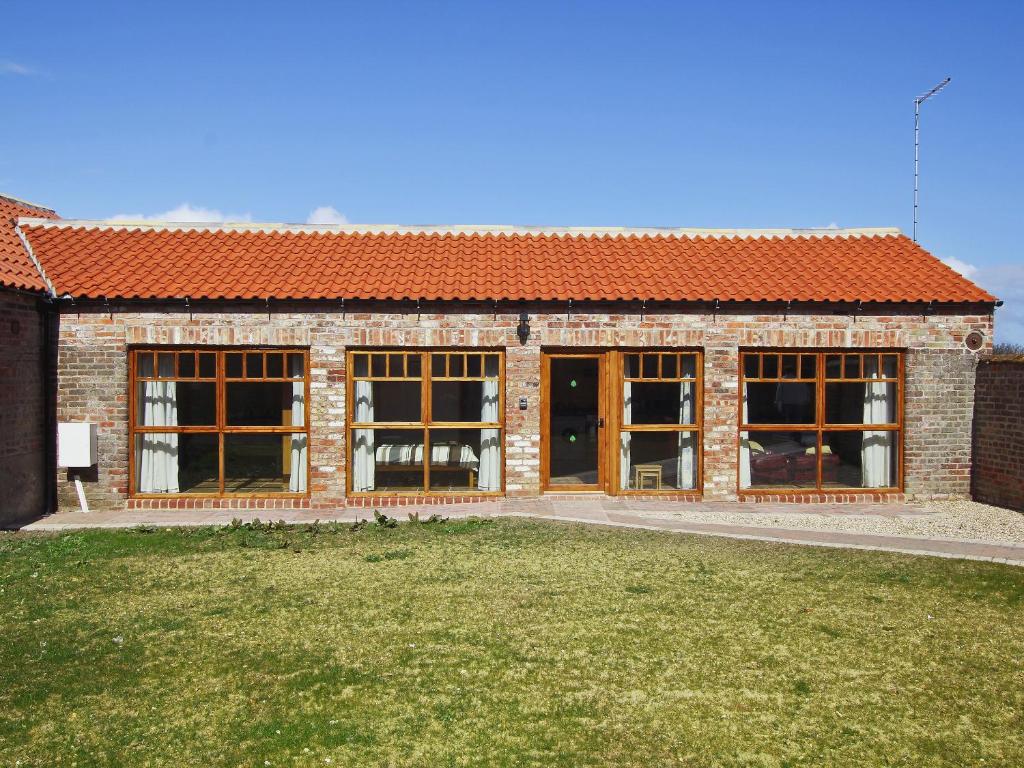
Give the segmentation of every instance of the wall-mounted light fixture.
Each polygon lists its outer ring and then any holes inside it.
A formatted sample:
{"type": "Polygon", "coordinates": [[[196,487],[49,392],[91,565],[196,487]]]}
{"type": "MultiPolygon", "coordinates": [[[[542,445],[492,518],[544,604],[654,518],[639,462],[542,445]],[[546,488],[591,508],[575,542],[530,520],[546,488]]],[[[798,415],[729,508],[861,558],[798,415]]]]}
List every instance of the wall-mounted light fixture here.
{"type": "Polygon", "coordinates": [[[525,311],[519,314],[519,323],[516,332],[522,345],[525,345],[528,340],[530,332],[529,316],[525,311]]]}

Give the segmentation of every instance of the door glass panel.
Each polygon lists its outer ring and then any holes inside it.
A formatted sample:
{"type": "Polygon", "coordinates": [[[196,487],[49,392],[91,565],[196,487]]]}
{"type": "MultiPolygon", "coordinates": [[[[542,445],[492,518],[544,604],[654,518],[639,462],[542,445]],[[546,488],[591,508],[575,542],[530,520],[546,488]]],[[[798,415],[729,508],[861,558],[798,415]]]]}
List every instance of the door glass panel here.
{"type": "Polygon", "coordinates": [[[549,475],[551,485],[596,485],[600,483],[599,470],[600,431],[598,425],[599,403],[599,360],[595,358],[552,358],[550,362],[549,409],[550,440],[549,447],[549,475]]]}

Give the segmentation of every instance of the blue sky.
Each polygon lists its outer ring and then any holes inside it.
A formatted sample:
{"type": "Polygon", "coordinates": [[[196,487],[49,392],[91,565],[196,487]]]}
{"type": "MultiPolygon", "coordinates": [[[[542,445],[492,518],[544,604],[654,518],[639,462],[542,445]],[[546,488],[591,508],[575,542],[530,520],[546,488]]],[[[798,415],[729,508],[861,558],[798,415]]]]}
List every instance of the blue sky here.
{"type": "Polygon", "coordinates": [[[187,2],[165,3],[19,3],[5,9],[0,78],[5,94],[0,131],[0,190],[53,206],[66,218],[165,214],[289,221],[345,219],[357,223],[484,223],[717,227],[898,226],[910,232],[912,212],[913,97],[949,74],[954,82],[923,109],[921,243],[1008,302],[997,314],[997,339],[1024,343],[1024,259],[1018,227],[1024,207],[1024,99],[1024,3],[419,3],[187,2]]]}

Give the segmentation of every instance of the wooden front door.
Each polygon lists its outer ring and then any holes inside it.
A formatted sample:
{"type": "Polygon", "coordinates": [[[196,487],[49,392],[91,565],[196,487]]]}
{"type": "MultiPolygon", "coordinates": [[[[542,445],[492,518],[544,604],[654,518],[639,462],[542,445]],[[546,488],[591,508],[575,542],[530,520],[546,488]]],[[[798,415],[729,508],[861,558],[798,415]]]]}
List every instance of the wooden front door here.
{"type": "Polygon", "coordinates": [[[549,491],[607,491],[607,415],[606,358],[604,353],[567,353],[551,352],[542,355],[542,414],[541,437],[542,488],[549,491]]]}

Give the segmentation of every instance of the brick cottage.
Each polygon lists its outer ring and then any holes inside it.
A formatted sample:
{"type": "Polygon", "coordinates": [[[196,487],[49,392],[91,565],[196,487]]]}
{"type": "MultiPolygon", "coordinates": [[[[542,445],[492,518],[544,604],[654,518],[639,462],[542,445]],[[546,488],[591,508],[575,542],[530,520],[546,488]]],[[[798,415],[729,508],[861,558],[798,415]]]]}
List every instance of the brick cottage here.
{"type": "Polygon", "coordinates": [[[92,507],[287,509],[476,500],[487,497],[590,493],[714,500],[831,500],[966,497],[970,490],[973,393],[978,354],[991,348],[995,299],[894,230],[748,231],[167,224],[63,221],[23,213],[16,230],[45,279],[56,347],[56,421],[95,423],[99,439],[95,465],[58,469],[59,505],[77,507],[76,479],[92,507]]]}

